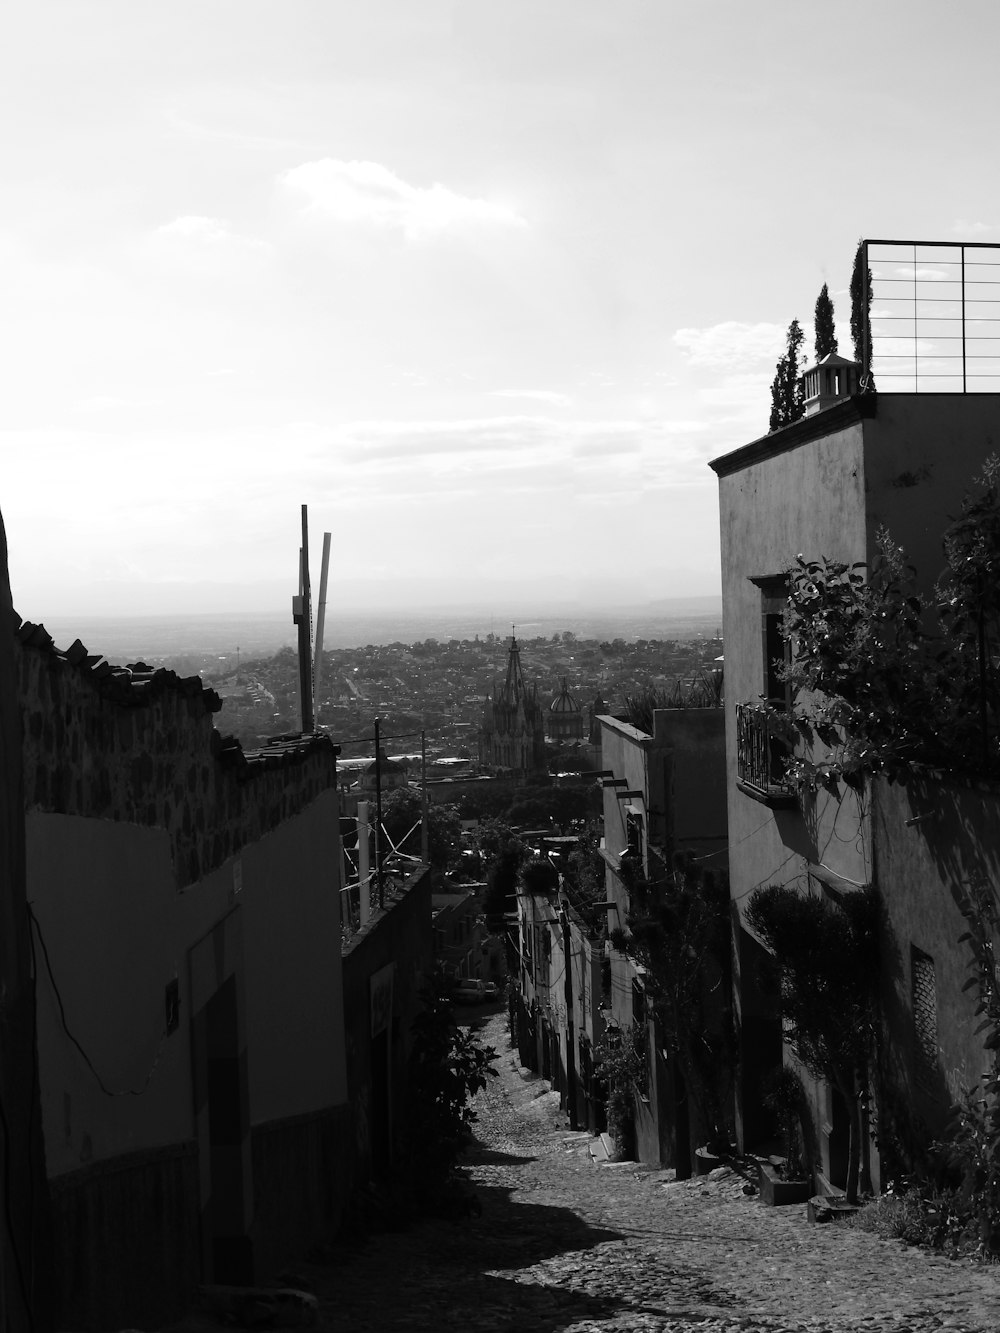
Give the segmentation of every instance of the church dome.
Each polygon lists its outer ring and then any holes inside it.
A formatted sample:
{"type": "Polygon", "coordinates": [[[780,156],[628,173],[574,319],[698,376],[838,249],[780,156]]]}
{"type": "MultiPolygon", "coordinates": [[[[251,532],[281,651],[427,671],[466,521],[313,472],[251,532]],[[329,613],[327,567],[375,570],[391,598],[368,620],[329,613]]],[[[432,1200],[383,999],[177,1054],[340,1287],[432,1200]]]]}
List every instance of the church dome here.
{"type": "Polygon", "coordinates": [[[549,706],[550,713],[564,714],[581,713],[581,707],[578,702],[568,691],[566,679],[563,678],[561,691],[552,701],[549,706]]]}
{"type": "Polygon", "coordinates": [[[583,714],[580,704],[569,692],[564,677],[561,691],[550,703],[547,715],[546,726],[549,740],[557,746],[583,739],[584,728],[583,714]]]}

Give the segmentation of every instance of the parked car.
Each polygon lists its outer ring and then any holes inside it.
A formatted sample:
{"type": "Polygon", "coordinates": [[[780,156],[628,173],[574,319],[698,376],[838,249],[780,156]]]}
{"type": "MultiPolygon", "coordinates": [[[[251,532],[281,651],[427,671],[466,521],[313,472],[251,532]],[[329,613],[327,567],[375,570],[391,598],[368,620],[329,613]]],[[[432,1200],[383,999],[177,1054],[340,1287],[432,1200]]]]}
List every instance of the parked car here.
{"type": "Polygon", "coordinates": [[[496,1002],[500,997],[500,990],[496,983],[488,981],[482,983],[484,990],[484,1002],[496,1002]]]}
{"type": "Polygon", "coordinates": [[[456,984],[451,992],[453,1000],[457,1003],[468,1004],[481,1004],[487,1001],[486,983],[479,979],[461,979],[456,984]]]}

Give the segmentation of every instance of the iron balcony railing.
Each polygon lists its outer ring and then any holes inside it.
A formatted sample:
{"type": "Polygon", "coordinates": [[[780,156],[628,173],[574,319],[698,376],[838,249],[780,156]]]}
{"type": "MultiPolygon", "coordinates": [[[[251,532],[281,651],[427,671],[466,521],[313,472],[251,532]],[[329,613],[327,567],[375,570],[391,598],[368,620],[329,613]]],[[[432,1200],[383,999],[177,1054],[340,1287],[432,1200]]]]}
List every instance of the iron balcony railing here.
{"type": "Polygon", "coordinates": [[[738,780],[744,785],[766,796],[787,796],[791,790],[785,775],[788,750],[785,741],[774,734],[770,715],[767,709],[758,704],[738,703],[736,707],[738,780]]]}

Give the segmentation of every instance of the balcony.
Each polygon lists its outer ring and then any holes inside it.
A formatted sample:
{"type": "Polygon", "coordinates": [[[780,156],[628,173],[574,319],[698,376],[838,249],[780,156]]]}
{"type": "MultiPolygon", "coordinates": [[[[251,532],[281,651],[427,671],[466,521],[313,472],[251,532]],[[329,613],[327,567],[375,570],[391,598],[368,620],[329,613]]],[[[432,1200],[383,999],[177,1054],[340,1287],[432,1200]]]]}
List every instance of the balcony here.
{"type": "Polygon", "coordinates": [[[773,733],[770,713],[763,706],[739,702],[736,706],[737,740],[737,768],[738,786],[748,795],[771,806],[790,806],[796,803],[793,789],[785,777],[787,745],[784,739],[773,733]]]}

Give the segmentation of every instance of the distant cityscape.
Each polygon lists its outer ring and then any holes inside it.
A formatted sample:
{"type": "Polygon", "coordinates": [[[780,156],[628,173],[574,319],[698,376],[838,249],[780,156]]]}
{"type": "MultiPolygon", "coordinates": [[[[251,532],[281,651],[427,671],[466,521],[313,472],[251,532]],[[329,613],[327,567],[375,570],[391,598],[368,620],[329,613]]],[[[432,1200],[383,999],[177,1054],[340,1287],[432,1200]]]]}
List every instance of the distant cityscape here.
{"type": "MultiPolygon", "coordinates": [[[[433,757],[475,758],[485,702],[505,677],[510,636],[489,633],[482,637],[421,640],[335,649],[325,652],[317,698],[316,723],[342,745],[344,757],[372,753],[371,736],[374,717],[379,716],[389,755],[420,752],[420,733],[425,731],[428,753],[433,757]]],[[[563,681],[587,717],[599,696],[609,709],[620,710],[626,698],[652,689],[665,690],[719,668],[723,644],[717,626],[711,633],[673,639],[580,638],[573,630],[554,631],[550,636],[517,634],[525,680],[535,686],[543,709],[561,692],[563,681]]],[[[272,656],[249,659],[228,655],[203,671],[203,680],[224,698],[216,726],[252,749],[270,735],[299,728],[298,658],[288,645],[272,656]]]]}

